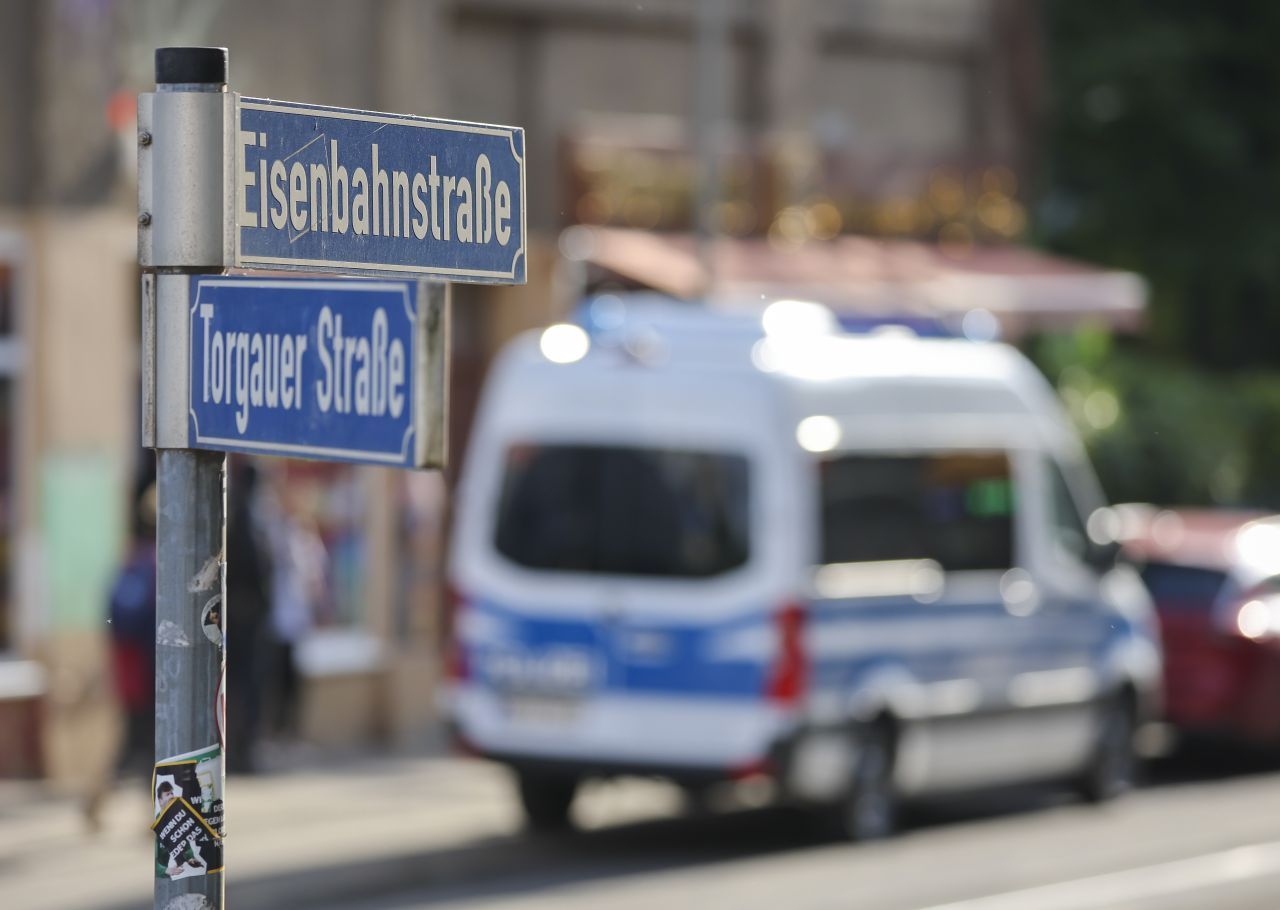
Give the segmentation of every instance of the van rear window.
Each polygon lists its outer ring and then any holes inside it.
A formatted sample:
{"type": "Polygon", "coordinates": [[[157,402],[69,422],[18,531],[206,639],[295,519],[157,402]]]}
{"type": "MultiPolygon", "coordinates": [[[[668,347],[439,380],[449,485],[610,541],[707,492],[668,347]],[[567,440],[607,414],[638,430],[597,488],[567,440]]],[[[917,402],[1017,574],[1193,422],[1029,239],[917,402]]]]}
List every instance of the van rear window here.
{"type": "Polygon", "coordinates": [[[1013,526],[1014,500],[1009,461],[1005,453],[844,454],[821,464],[822,564],[918,559],[933,559],[948,571],[1006,569],[1013,565],[1013,526]]]}
{"type": "Polygon", "coordinates": [[[736,454],[648,448],[561,444],[545,445],[523,444],[509,448],[498,510],[495,546],[502,556],[528,569],[705,579],[744,565],[749,555],[748,459],[736,454]]]}

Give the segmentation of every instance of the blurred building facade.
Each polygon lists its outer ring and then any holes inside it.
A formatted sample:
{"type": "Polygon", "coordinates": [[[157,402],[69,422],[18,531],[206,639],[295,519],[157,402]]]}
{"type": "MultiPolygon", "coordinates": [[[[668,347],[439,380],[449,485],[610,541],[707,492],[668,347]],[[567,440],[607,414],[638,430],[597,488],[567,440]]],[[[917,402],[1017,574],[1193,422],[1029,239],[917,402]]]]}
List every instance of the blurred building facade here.
{"type": "MultiPolygon", "coordinates": [[[[459,460],[487,358],[510,335],[563,313],[571,303],[557,246],[562,229],[578,223],[677,231],[694,225],[702,142],[722,156],[713,198],[716,226],[727,234],[800,240],[848,232],[962,241],[1016,238],[1025,220],[1018,193],[1035,150],[1028,144],[1039,88],[1035,4],[1014,0],[544,0],[93,0],[11,0],[0,12],[0,173],[0,749],[1,773],[40,772],[75,781],[94,742],[112,736],[104,646],[106,588],[125,543],[129,497],[144,454],[138,448],[138,277],[135,248],[135,94],[151,88],[154,46],[214,43],[230,47],[232,88],[250,95],[522,125],[528,133],[529,285],[520,289],[457,288],[454,300],[453,463],[459,460]],[[711,29],[724,36],[720,82],[698,48],[711,29]],[[724,88],[708,107],[707,79],[724,88]]],[[[333,554],[335,605],[304,649],[304,732],[322,742],[412,735],[430,723],[445,497],[441,478],[363,469],[298,469],[301,484],[320,480],[318,519],[333,554]]]]}

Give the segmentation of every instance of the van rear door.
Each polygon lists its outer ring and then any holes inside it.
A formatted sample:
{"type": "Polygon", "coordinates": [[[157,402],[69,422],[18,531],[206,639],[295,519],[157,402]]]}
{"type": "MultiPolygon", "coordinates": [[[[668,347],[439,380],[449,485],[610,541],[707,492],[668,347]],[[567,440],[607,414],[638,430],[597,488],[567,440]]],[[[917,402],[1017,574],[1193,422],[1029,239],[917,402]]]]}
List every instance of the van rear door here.
{"type": "Polygon", "coordinates": [[[737,452],[578,442],[521,443],[510,447],[496,513],[494,547],[505,560],[532,574],[573,573],[594,599],[582,612],[594,630],[602,687],[608,692],[647,696],[676,695],[684,697],[731,694],[725,688],[761,684],[704,660],[716,624],[699,619],[699,585],[742,569],[751,556],[749,468],[747,456],[737,452]]]}
{"type": "Polygon", "coordinates": [[[766,514],[760,491],[769,486],[760,465],[770,452],[741,438],[646,439],[639,443],[583,435],[541,439],[524,433],[501,444],[484,487],[488,494],[481,521],[462,530],[472,535],[456,563],[472,635],[464,635],[471,690],[500,705],[507,719],[490,725],[492,749],[508,748],[726,767],[760,756],[774,734],[765,698],[771,660],[769,624],[782,598],[767,581],[779,575],[776,557],[758,532],[766,514]]]}

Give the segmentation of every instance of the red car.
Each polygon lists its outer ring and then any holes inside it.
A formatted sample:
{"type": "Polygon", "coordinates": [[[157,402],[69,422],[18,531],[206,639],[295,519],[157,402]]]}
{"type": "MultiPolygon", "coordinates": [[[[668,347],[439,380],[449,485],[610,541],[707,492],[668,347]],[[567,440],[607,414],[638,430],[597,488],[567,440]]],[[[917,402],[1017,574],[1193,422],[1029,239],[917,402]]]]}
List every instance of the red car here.
{"type": "Polygon", "coordinates": [[[1224,510],[1166,510],[1132,505],[1119,507],[1125,553],[1138,564],[1157,607],[1165,658],[1165,717],[1183,733],[1227,737],[1280,748],[1280,516],[1224,510]]]}

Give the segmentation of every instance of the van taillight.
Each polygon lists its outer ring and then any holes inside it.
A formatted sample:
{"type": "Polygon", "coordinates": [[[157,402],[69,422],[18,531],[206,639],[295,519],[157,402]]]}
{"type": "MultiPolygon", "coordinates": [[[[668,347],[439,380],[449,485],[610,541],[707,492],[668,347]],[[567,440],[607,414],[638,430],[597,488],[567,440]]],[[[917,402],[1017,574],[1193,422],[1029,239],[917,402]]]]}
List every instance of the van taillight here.
{"type": "Polygon", "coordinates": [[[459,629],[466,602],[464,595],[450,582],[446,587],[445,594],[444,629],[446,646],[444,663],[446,678],[451,681],[465,681],[469,675],[469,668],[465,650],[459,639],[459,629]]]}
{"type": "Polygon", "coordinates": [[[806,613],[802,604],[792,603],[784,606],[774,617],[778,648],[765,693],[770,700],[786,705],[795,704],[805,693],[809,668],[804,645],[804,634],[806,613]]]}

